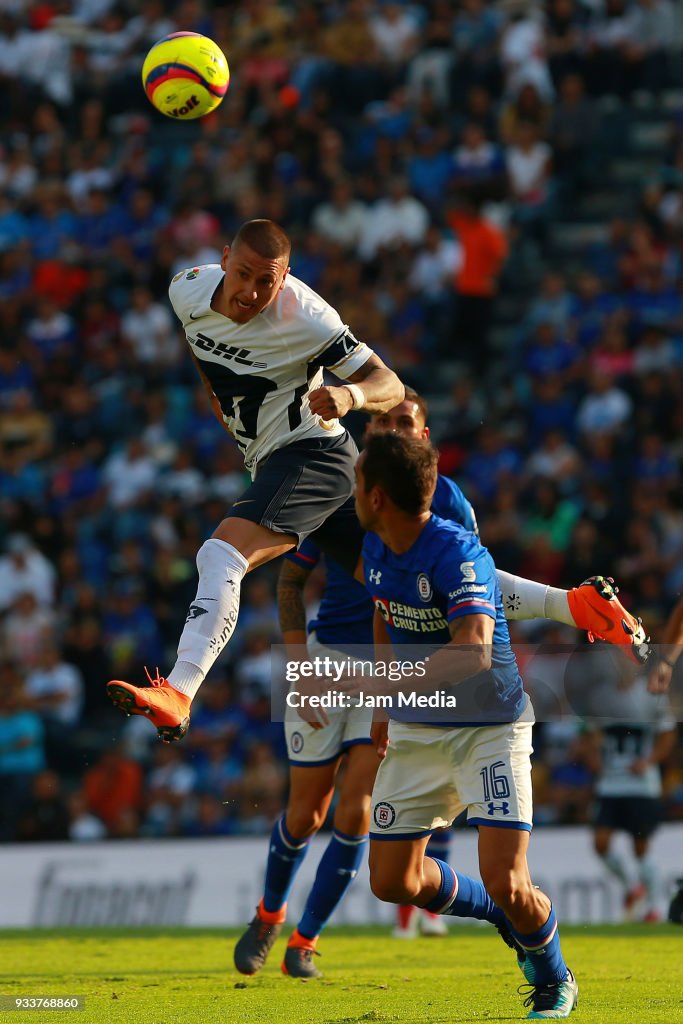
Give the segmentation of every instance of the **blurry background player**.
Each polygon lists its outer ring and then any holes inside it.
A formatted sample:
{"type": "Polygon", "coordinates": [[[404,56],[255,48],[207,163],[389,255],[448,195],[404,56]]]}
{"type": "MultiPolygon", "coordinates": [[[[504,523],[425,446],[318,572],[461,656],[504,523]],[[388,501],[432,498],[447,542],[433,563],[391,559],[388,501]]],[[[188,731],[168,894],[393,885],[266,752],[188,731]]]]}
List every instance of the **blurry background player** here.
{"type": "Polygon", "coordinates": [[[581,650],[572,655],[567,670],[567,680],[584,691],[587,724],[586,757],[588,765],[596,775],[595,792],[597,799],[594,822],[594,847],[607,869],[619,882],[623,890],[624,909],[628,917],[637,916],[647,922],[657,921],[658,873],[650,852],[650,841],[661,820],[661,767],[673,750],[676,740],[676,728],[666,695],[648,693],[646,676],[617,650],[600,646],[589,651],[581,650]],[[635,875],[611,843],[615,832],[624,832],[631,836],[637,866],[635,875]]]}
{"type": "MultiPolygon", "coordinates": [[[[243,223],[231,245],[224,248],[221,263],[188,268],[174,275],[169,288],[170,301],[183,326],[191,353],[218,419],[238,443],[253,481],[197,552],[198,588],[180,637],[177,660],[168,677],[148,678],[152,686],[138,687],[122,680],[112,680],[106,689],[114,703],[128,713],[148,716],[166,742],[180,739],[188,729],[191,703],[206,675],[235,631],[240,604],[241,581],[247,572],[289,550],[347,503],[350,530],[357,529],[352,510],[353,465],[358,450],[338,418],[355,408],[377,413],[392,407],[405,394],[401,382],[365,344],[357,340],[335,310],[303,282],[289,274],[290,239],[274,221],[259,219],[243,223]],[[323,386],[323,367],[349,383],[339,386],[323,386]]],[[[329,527],[328,537],[337,539],[337,555],[343,562],[343,527],[329,527]]]]}
{"type": "Polygon", "coordinates": [[[664,629],[663,636],[663,642],[657,648],[658,657],[650,670],[648,678],[648,689],[653,693],[666,693],[669,689],[674,669],[677,662],[683,650],[683,600],[680,600],[673,609],[664,629]]]}
{"type": "MultiPolygon", "coordinates": [[[[312,977],[319,973],[313,961],[318,937],[352,882],[364,855],[369,825],[370,795],[378,762],[369,743],[371,715],[362,709],[328,711],[329,725],[321,730],[319,721],[303,721],[294,709],[288,709],[285,726],[290,766],[290,787],[287,808],[273,829],[266,872],[265,891],[255,916],[235,948],[235,965],[244,974],[255,974],[263,965],[286,917],[286,902],[294,877],[307,851],[309,840],[323,826],[329,809],[342,756],[346,755],[345,775],[339,789],[332,836],[322,859],[302,917],[289,940],[282,968],[294,976],[312,977]]],[[[303,592],[307,579],[322,557],[318,546],[309,538],[285,558],[278,583],[279,618],[285,644],[308,647],[311,654],[324,654],[352,644],[371,644],[373,605],[364,587],[332,560],[326,560],[327,582],[318,611],[307,627],[303,592]]],[[[612,634],[622,642],[638,637],[639,626],[613,597],[609,602],[590,584],[568,592],[497,572],[506,606],[516,608],[508,617],[518,619],[554,616],[569,625],[578,625],[571,609],[587,623],[594,608],[612,615],[616,626],[612,634]],[[632,624],[633,634],[623,632],[621,618],[632,624]]],[[[376,432],[396,432],[409,437],[428,438],[426,401],[409,387],[404,400],[389,411],[375,415],[368,425],[366,437],[376,432]]],[[[475,512],[457,485],[440,473],[432,504],[434,513],[477,534],[475,512]]],[[[405,939],[416,934],[415,908],[407,904],[398,908],[396,935],[405,939]]],[[[444,934],[445,928],[439,916],[420,908],[419,926],[423,934],[444,934]]],[[[430,840],[429,854],[447,861],[450,831],[437,830],[430,840]]]]}
{"type": "MultiPolygon", "coordinates": [[[[578,1004],[578,986],[561,953],[557,918],[550,900],[531,880],[526,856],[532,824],[531,745],[533,710],[524,689],[511,645],[493,560],[474,534],[432,515],[430,508],[437,477],[437,455],[427,440],[385,434],[372,435],[356,463],[355,502],[359,520],[366,533],[363,545],[363,577],[374,604],[373,628],[376,659],[421,662],[424,669],[382,689],[396,697],[418,688],[421,694],[443,692],[457,700],[457,710],[445,705],[431,713],[395,704],[388,710],[389,724],[373,724],[373,738],[385,752],[374,784],[370,857],[370,884],[377,898],[394,903],[412,902],[441,914],[490,921],[514,948],[530,989],[524,1003],[531,1019],[566,1018],[578,1004]],[[449,865],[425,854],[432,830],[448,825],[465,809],[469,825],[477,826],[480,881],[454,871],[449,865]]],[[[357,693],[365,684],[351,679],[344,692],[357,693]]]]}

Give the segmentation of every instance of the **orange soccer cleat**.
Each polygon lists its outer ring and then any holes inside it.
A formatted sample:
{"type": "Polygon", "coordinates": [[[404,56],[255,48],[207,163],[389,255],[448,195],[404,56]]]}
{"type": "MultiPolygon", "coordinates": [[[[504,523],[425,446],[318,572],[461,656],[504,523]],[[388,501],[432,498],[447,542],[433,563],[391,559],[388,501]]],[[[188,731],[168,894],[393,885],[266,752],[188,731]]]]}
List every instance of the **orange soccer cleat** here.
{"type": "Polygon", "coordinates": [[[322,977],[321,973],[317,968],[313,960],[313,956],[320,956],[316,949],[317,938],[309,939],[301,935],[296,928],[289,939],[281,969],[283,973],[291,977],[306,978],[313,978],[322,977]]]}
{"type": "Polygon", "coordinates": [[[190,719],[190,698],[170,685],[166,679],[160,676],[158,670],[155,678],[145,669],[150,686],[137,687],[125,681],[113,680],[107,684],[107,692],[114,705],[128,714],[136,714],[148,717],[156,727],[159,736],[164,742],[168,743],[182,739],[188,730],[190,719]]]}
{"type": "Polygon", "coordinates": [[[644,629],[641,619],[633,616],[626,610],[617,597],[618,590],[613,579],[600,576],[593,576],[568,592],[569,608],[578,628],[586,630],[590,641],[598,639],[624,647],[624,651],[636,664],[644,664],[649,654],[649,638],[644,629]]]}

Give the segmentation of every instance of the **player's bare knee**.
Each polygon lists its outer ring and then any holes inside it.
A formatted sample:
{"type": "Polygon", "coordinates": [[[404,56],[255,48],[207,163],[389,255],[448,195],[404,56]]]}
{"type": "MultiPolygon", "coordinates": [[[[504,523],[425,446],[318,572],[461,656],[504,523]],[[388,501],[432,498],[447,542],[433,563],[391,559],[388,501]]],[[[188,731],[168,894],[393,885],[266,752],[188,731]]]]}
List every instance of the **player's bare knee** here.
{"type": "Polygon", "coordinates": [[[411,885],[409,881],[400,877],[383,876],[371,871],[370,883],[373,894],[382,902],[398,904],[412,903],[419,890],[418,884],[411,885]]]}
{"type": "Polygon", "coordinates": [[[370,800],[351,794],[344,794],[340,800],[335,811],[334,820],[335,828],[347,835],[361,836],[367,833],[369,828],[370,808],[370,800]]]}
{"type": "Polygon", "coordinates": [[[290,834],[297,839],[303,839],[318,832],[325,820],[325,814],[320,807],[295,806],[287,810],[286,817],[286,827],[290,834]]]}
{"type": "Polygon", "coordinates": [[[529,881],[519,876],[515,871],[507,870],[496,870],[483,880],[487,891],[495,903],[504,911],[513,910],[518,910],[533,900],[535,890],[529,881]]]}

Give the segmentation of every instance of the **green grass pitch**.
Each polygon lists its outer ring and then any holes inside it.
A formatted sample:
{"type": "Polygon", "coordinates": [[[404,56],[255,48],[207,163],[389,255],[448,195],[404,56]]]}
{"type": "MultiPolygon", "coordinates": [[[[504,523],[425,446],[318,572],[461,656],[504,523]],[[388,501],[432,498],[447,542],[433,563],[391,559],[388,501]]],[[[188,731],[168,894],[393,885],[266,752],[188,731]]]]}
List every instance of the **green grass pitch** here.
{"type": "MultiPolygon", "coordinates": [[[[96,1022],[135,1024],[234,1024],[359,1024],[363,1023],[438,1024],[522,1019],[526,1014],[516,988],[523,981],[512,954],[491,929],[454,926],[446,939],[393,940],[386,929],[330,929],[320,942],[322,957],[316,962],[325,973],[322,980],[304,981],[285,978],[279,968],[286,939],[279,939],[263,972],[252,979],[242,978],[232,968],[232,949],[237,933],[211,930],[66,931],[0,932],[0,993],[4,996],[85,995],[84,1011],[0,1011],[0,1022],[35,1024],[60,1020],[80,1024],[96,1022]]],[[[562,930],[564,952],[581,985],[579,1007],[571,1019],[578,1024],[683,1023],[683,927],[663,926],[567,927],[562,930]]]]}

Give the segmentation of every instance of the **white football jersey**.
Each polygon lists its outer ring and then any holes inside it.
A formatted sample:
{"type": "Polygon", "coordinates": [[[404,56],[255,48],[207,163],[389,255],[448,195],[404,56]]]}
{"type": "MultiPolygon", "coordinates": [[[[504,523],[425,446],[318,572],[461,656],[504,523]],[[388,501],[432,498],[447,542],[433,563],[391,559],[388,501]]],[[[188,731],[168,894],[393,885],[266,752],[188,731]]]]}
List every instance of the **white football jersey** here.
{"type": "Polygon", "coordinates": [[[305,438],[331,436],[344,432],[338,420],[325,421],[310,411],[307,393],[323,384],[323,367],[346,380],[370,358],[373,350],[355,338],[334,308],[303,282],[289,275],[275,300],[248,323],[238,324],[211,308],[211,301],[225,274],[219,264],[212,264],[184,270],[173,278],[169,290],[170,301],[185,330],[187,341],[221,406],[224,421],[243,452],[247,469],[254,475],[258,462],[276,449],[305,438]]]}
{"type": "Polygon", "coordinates": [[[612,680],[606,680],[592,695],[591,708],[597,719],[595,724],[602,732],[601,769],[595,788],[597,795],[605,797],[657,797],[661,795],[661,775],[658,766],[651,765],[642,774],[634,774],[630,769],[634,761],[649,756],[658,735],[676,728],[666,696],[648,693],[646,677],[638,677],[629,688],[618,688],[612,680]]]}

